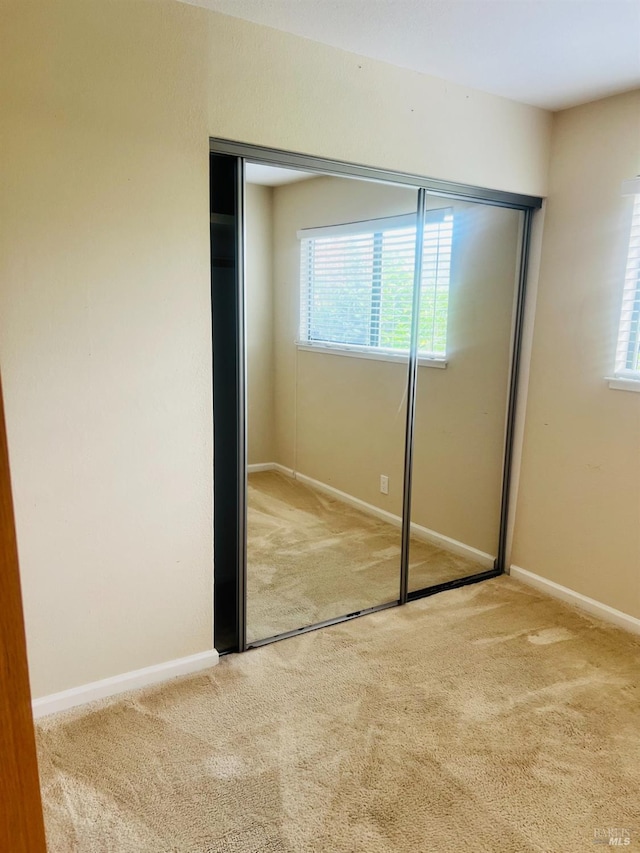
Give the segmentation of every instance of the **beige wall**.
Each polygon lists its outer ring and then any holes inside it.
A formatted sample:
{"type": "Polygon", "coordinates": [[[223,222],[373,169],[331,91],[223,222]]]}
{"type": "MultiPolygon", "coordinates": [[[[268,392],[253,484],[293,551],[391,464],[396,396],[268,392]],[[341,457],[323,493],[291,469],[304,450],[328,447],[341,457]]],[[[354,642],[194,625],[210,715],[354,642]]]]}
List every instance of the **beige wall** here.
{"type": "MultiPolygon", "coordinates": [[[[320,178],[274,189],[274,284],[276,295],[276,408],[277,460],[281,464],[397,515],[401,514],[407,363],[392,363],[295,349],[299,314],[300,245],[296,235],[298,229],[407,213],[415,209],[417,197],[415,190],[338,178],[320,178]],[[379,493],[379,475],[389,475],[389,496],[379,493]]],[[[448,334],[449,363],[446,369],[419,367],[418,384],[412,521],[495,556],[497,552],[504,431],[514,292],[517,266],[520,213],[500,208],[430,199],[429,207],[454,207],[454,236],[448,334]]]]}
{"type": "Polygon", "coordinates": [[[233,18],[206,13],[209,23],[205,89],[208,94],[209,129],[213,135],[346,161],[493,188],[538,195],[546,194],[551,120],[548,112],[353,54],[233,18]]]}
{"type": "Polygon", "coordinates": [[[246,300],[247,404],[247,424],[248,464],[273,462],[275,458],[274,383],[273,304],[272,269],[273,263],[272,188],[258,185],[247,184],[245,198],[245,222],[247,250],[245,254],[246,300]]]}
{"type": "Polygon", "coordinates": [[[640,173],[640,91],[564,111],[555,117],[550,190],[546,213],[534,333],[530,383],[512,563],[639,618],[640,614],[640,394],[609,389],[604,377],[612,374],[625,265],[632,199],[621,197],[621,182],[640,173]]]}
{"type": "Polygon", "coordinates": [[[0,105],[3,134],[0,161],[0,362],[3,373],[33,692],[35,697],[212,647],[212,443],[207,138],[214,135],[520,192],[545,193],[551,117],[542,111],[169,0],[59,0],[5,0],[0,9],[0,105]]]}
{"type": "Polygon", "coordinates": [[[209,41],[198,15],[147,4],[85,4],[3,3],[0,30],[0,100],[3,126],[0,205],[0,360],[6,396],[7,421],[33,697],[212,648],[211,437],[211,372],[208,222],[207,122],[202,77],[209,41]]]}
{"type": "MultiPolygon", "coordinates": [[[[376,216],[404,214],[416,209],[418,191],[407,188],[341,178],[320,177],[276,188],[274,192],[274,246],[276,449],[278,462],[364,499],[360,493],[363,474],[356,474],[351,465],[359,465],[355,457],[350,458],[338,480],[351,485],[354,490],[344,489],[334,479],[333,473],[342,467],[347,451],[335,459],[329,470],[321,468],[327,459],[327,447],[334,430],[339,428],[344,442],[346,423],[360,423],[354,412],[343,416],[324,397],[333,391],[333,380],[319,381],[319,377],[306,376],[304,371],[317,369],[320,362],[333,374],[344,370],[344,382],[350,376],[356,384],[350,386],[346,396],[354,396],[354,388],[359,390],[358,396],[374,402],[377,394],[371,387],[366,395],[357,383],[364,376],[374,377],[377,363],[314,353],[297,352],[294,344],[299,330],[300,245],[296,235],[299,229],[367,219],[376,216]],[[322,448],[314,460],[314,448],[322,448]]],[[[403,413],[399,411],[405,391],[406,371],[399,365],[391,364],[386,372],[389,378],[389,390],[380,392],[386,403],[373,411],[382,421],[388,419],[390,410],[394,411],[393,422],[380,430],[389,430],[389,438],[402,433],[403,413]]],[[[389,461],[390,475],[402,469],[402,449],[389,461]]],[[[379,439],[368,431],[358,439],[362,449],[369,440],[375,444],[379,439]]],[[[397,496],[395,486],[398,478],[392,476],[392,489],[389,499],[395,509],[397,496]]],[[[372,483],[382,471],[371,474],[372,483]]],[[[395,445],[394,441],[385,440],[385,444],[395,445]]]]}

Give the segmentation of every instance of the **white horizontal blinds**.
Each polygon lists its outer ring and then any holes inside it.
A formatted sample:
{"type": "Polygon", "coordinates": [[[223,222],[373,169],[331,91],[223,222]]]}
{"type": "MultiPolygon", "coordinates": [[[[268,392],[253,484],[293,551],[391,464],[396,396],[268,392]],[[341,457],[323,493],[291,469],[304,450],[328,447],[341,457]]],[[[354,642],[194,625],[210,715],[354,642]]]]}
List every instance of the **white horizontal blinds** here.
{"type": "MultiPolygon", "coordinates": [[[[409,350],[415,251],[415,215],[410,215],[315,229],[299,232],[301,239],[301,341],[332,343],[395,351],[409,350]]],[[[422,284],[426,305],[421,312],[421,351],[425,354],[444,355],[446,346],[446,322],[453,220],[450,210],[427,213],[422,284]]]]}
{"type": "Polygon", "coordinates": [[[621,317],[616,358],[616,375],[631,378],[640,378],[640,196],[635,194],[623,295],[621,317]]]}
{"type": "Polygon", "coordinates": [[[424,230],[423,264],[422,269],[419,334],[419,353],[443,357],[446,353],[449,294],[453,237],[453,215],[450,209],[436,217],[427,215],[424,230]]]}
{"type": "Polygon", "coordinates": [[[302,255],[307,261],[307,270],[303,262],[303,286],[306,290],[306,303],[307,311],[305,340],[370,346],[372,283],[374,260],[374,234],[360,234],[359,235],[318,238],[307,241],[303,240],[302,255]]]}

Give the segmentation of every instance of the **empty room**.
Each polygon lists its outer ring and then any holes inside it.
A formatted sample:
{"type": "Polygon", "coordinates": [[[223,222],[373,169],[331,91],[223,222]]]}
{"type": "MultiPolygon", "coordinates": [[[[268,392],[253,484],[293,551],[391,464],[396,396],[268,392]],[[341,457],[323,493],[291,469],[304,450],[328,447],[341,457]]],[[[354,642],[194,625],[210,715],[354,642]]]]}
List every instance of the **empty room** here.
{"type": "Polygon", "coordinates": [[[640,843],[640,0],[200,0],[5,0],[0,5],[1,173],[0,292],[0,849],[18,853],[417,853],[454,850],[536,853],[640,843]]]}

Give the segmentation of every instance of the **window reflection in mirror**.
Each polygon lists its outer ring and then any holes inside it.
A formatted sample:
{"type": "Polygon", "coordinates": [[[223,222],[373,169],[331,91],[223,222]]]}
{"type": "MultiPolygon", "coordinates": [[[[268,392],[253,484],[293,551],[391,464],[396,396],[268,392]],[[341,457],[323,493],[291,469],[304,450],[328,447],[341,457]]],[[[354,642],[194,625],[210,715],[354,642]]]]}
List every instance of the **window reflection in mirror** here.
{"type": "MultiPolygon", "coordinates": [[[[247,164],[246,211],[246,301],[248,477],[247,639],[250,643],[397,601],[399,593],[407,382],[415,256],[417,190],[410,187],[247,164]]],[[[423,244],[409,573],[410,592],[493,569],[500,531],[500,503],[512,328],[522,222],[519,211],[428,194],[423,244]]]]}
{"type": "Polygon", "coordinates": [[[417,194],[416,189],[346,178],[248,166],[246,194],[246,299],[248,390],[248,496],[247,641],[251,642],[398,600],[399,595],[402,497],[408,346],[407,333],[410,321],[417,194]],[[381,475],[387,478],[386,494],[380,491],[381,475]]]}

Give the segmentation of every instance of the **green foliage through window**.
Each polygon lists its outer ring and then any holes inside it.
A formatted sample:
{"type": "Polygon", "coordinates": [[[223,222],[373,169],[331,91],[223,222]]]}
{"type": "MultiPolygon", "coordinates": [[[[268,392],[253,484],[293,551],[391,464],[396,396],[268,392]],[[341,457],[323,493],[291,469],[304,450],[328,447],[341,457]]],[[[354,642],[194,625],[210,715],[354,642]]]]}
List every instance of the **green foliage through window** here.
{"type": "MultiPolygon", "coordinates": [[[[315,236],[301,238],[301,341],[340,344],[390,351],[408,351],[410,343],[416,231],[414,216],[404,216],[384,221],[377,231],[375,221],[357,224],[352,233],[340,233],[339,228],[318,229],[315,236]]],[[[444,357],[446,353],[447,325],[453,232],[453,217],[451,209],[428,211],[424,232],[419,333],[419,353],[425,356],[444,357]]]]}

